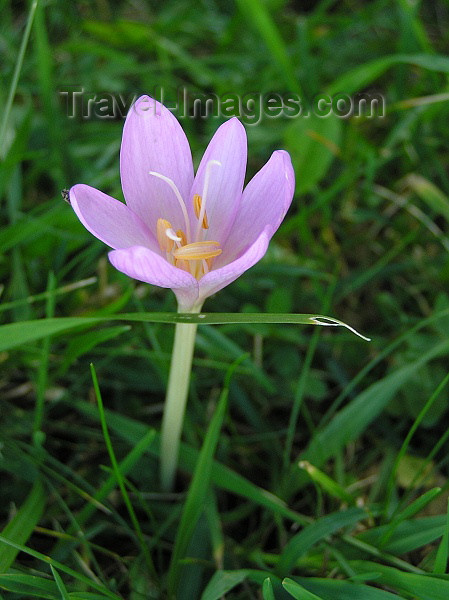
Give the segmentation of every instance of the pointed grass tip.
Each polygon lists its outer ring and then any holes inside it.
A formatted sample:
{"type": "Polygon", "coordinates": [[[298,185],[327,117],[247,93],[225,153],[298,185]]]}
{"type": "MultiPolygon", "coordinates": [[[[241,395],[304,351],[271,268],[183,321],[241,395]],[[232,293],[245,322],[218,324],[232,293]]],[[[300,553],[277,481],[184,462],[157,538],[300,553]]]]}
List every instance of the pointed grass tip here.
{"type": "Polygon", "coordinates": [[[371,341],[371,339],[365,336],[360,333],[355,329],[349,325],[343,322],[333,318],[325,316],[316,315],[310,318],[311,323],[315,325],[328,326],[340,326],[346,328],[357,336],[366,341],[371,341]]]}

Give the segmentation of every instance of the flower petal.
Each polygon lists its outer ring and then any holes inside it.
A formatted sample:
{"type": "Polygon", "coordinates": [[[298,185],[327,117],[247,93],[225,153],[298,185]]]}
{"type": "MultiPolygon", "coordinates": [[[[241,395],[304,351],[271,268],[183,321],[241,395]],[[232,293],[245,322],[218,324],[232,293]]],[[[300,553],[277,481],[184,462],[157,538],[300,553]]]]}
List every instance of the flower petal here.
{"type": "MultiPolygon", "coordinates": [[[[211,239],[221,243],[226,239],[237,212],[241,197],[245,177],[247,156],[247,143],[245,129],[237,118],[232,118],[217,129],[204,154],[197,172],[190,196],[191,200],[198,193],[204,201],[204,188],[206,173],[209,172],[209,181],[206,202],[206,211],[209,228],[207,232],[207,239],[211,239]],[[219,161],[221,166],[213,164],[207,165],[212,161],[219,161]]],[[[198,219],[194,219],[193,237],[198,219]]]]}
{"type": "Polygon", "coordinates": [[[216,264],[217,268],[235,259],[247,245],[252,243],[268,225],[272,229],[272,236],[281,223],[291,203],[294,191],[295,177],[289,154],[281,150],[273,153],[269,160],[251,180],[244,190],[239,211],[227,240],[223,243],[223,253],[217,260],[216,264]]]}
{"type": "Polygon", "coordinates": [[[145,247],[139,246],[134,246],[126,249],[116,250],[109,253],[109,260],[116,269],[137,280],[161,287],[174,289],[173,290],[177,297],[181,312],[188,312],[198,299],[198,281],[189,273],[170,264],[161,256],[145,247]]]}
{"type": "Polygon", "coordinates": [[[255,242],[238,258],[232,262],[220,268],[211,271],[200,279],[199,284],[200,288],[199,293],[201,303],[208,297],[231,283],[260,260],[264,256],[273,233],[268,226],[259,236],[255,242]]]}
{"type": "MultiPolygon", "coordinates": [[[[154,175],[149,175],[150,171],[156,172],[173,181],[184,199],[188,198],[193,181],[193,165],[189,143],[180,124],[171,112],[161,104],[148,96],[142,96],[137,100],[128,113],[124,126],[120,156],[120,166],[122,187],[127,205],[146,223],[154,234],[158,218],[164,218],[171,223],[175,231],[179,229],[186,230],[185,221],[178,201],[173,191],[167,183],[154,175]]],[[[193,215],[193,208],[189,212],[193,215]]]]}
{"type": "Polygon", "coordinates": [[[79,184],[72,187],[69,193],[70,203],[82,224],[96,237],[112,248],[125,248],[136,245],[143,245],[156,248],[157,244],[150,231],[140,218],[124,204],[94,188],[83,184],[79,184]]]}

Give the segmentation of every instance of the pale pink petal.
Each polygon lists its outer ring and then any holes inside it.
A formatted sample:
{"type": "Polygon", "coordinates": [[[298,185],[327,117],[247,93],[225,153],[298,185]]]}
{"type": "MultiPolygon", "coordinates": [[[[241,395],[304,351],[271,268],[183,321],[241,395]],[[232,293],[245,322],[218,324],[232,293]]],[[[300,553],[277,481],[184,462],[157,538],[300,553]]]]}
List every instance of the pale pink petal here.
{"type": "Polygon", "coordinates": [[[72,187],[69,193],[70,203],[82,224],[96,237],[112,248],[125,248],[136,245],[143,245],[156,248],[157,244],[151,232],[139,217],[124,204],[96,189],[83,184],[79,184],[72,187]]]}
{"type": "Polygon", "coordinates": [[[173,290],[176,295],[182,311],[189,311],[198,299],[198,281],[190,274],[172,265],[166,260],[158,254],[145,247],[139,246],[134,246],[129,248],[110,252],[108,256],[111,262],[116,269],[137,280],[161,287],[174,289],[173,290]]]}
{"type": "Polygon", "coordinates": [[[148,96],[142,96],[137,100],[128,113],[124,126],[120,157],[121,182],[126,203],[150,228],[155,234],[158,217],[170,221],[174,229],[186,229],[185,221],[178,201],[173,191],[166,182],[150,174],[151,171],[157,172],[173,181],[184,199],[188,198],[193,181],[193,166],[190,147],[184,132],[174,115],[161,104],[148,96]]]}
{"type": "Polygon", "coordinates": [[[279,227],[291,203],[294,191],[295,181],[294,173],[289,154],[280,150],[273,153],[269,160],[251,180],[244,190],[239,211],[229,235],[223,245],[223,254],[217,259],[216,266],[218,267],[235,259],[247,245],[252,243],[268,225],[271,229],[273,234],[279,227]]]}
{"type": "Polygon", "coordinates": [[[246,250],[241,256],[232,262],[220,268],[211,271],[202,277],[199,282],[200,290],[199,295],[201,301],[223,288],[231,283],[260,260],[264,255],[267,249],[269,241],[273,233],[268,226],[246,250]]]}
{"type": "Polygon", "coordinates": [[[247,148],[246,133],[244,127],[236,118],[232,118],[219,127],[209,144],[202,159],[191,191],[190,198],[197,194],[204,198],[204,187],[206,174],[209,169],[209,182],[207,196],[205,200],[209,229],[204,232],[204,239],[210,239],[221,243],[226,239],[239,207],[245,176],[247,156],[247,148]],[[212,164],[208,165],[212,161],[219,161],[221,165],[212,164]]]}

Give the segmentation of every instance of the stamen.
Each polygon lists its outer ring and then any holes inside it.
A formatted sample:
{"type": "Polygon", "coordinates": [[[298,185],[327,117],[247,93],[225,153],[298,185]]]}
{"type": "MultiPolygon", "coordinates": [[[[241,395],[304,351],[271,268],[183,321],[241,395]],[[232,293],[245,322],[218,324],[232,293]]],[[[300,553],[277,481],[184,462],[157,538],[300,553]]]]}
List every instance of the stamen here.
{"type": "Polygon", "coordinates": [[[203,188],[203,194],[202,198],[201,207],[198,217],[198,221],[195,236],[195,240],[200,240],[200,234],[203,221],[205,214],[210,175],[211,168],[213,165],[222,166],[221,162],[217,160],[209,160],[206,166],[206,169],[203,188]]]}
{"type": "Polygon", "coordinates": [[[189,263],[187,262],[188,261],[175,259],[174,264],[177,268],[181,269],[189,273],[190,273],[189,263]]]}
{"type": "Polygon", "coordinates": [[[182,240],[182,238],[181,237],[176,235],[176,234],[172,228],[167,228],[167,230],[165,232],[166,236],[170,239],[176,242],[181,242],[182,240]]]}
{"type": "Polygon", "coordinates": [[[204,259],[208,259],[221,255],[222,251],[219,247],[218,249],[219,243],[214,241],[203,241],[201,242],[197,242],[185,245],[179,248],[174,249],[173,256],[178,260],[187,260],[185,261],[195,260],[200,261],[204,259]]]}
{"type": "MultiPolygon", "coordinates": [[[[199,194],[195,194],[193,198],[194,209],[197,220],[199,217],[201,212],[202,200],[200,195],[199,194]]],[[[209,227],[206,213],[204,210],[204,214],[202,222],[202,228],[204,229],[208,229],[209,227]]]]}
{"type": "Polygon", "coordinates": [[[170,222],[164,219],[159,218],[157,222],[157,238],[159,245],[161,249],[166,252],[170,252],[173,248],[174,242],[173,238],[168,234],[169,231],[174,233],[170,222]]]}
{"type": "Polygon", "coordinates": [[[181,246],[185,246],[187,243],[186,235],[185,234],[182,230],[178,230],[176,233],[176,235],[180,237],[180,244],[181,246]]]}
{"type": "Polygon", "coordinates": [[[185,204],[183,199],[175,183],[169,178],[157,172],[151,171],[148,173],[161,179],[167,183],[170,187],[174,193],[178,201],[182,211],[186,227],[187,239],[190,239],[190,222],[185,204]]]}

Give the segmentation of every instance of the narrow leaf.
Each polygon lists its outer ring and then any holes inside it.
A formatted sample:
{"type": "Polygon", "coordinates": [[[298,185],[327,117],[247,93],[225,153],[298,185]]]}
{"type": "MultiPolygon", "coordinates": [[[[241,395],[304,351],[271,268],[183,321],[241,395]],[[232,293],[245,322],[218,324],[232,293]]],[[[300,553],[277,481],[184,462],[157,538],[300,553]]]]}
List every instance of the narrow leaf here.
{"type": "MultiPolygon", "coordinates": [[[[44,509],[46,497],[43,485],[39,478],[33,486],[27,498],[16,514],[5,527],[2,532],[3,537],[17,544],[24,544],[30,536],[35,526],[41,518],[44,509]]],[[[0,545],[0,573],[5,573],[13,563],[19,551],[17,548],[11,545],[0,545]]]]}
{"type": "Polygon", "coordinates": [[[297,600],[323,600],[323,598],[314,594],[299,584],[294,581],[287,578],[281,583],[286,591],[297,600]]]}

